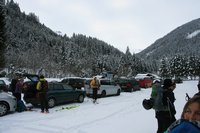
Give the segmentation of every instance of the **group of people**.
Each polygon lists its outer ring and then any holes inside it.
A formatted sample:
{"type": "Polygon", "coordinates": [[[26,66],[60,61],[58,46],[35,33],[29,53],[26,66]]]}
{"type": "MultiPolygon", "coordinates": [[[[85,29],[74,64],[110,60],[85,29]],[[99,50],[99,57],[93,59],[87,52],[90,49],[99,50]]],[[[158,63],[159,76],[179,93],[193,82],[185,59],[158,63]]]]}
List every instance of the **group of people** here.
{"type": "Polygon", "coordinates": [[[163,81],[163,85],[161,85],[161,81],[157,80],[155,80],[152,87],[151,98],[152,98],[154,102],[155,116],[157,120],[158,126],[157,133],[183,133],[181,132],[188,133],[200,133],[200,80],[199,82],[197,86],[198,86],[198,88],[199,92],[197,93],[191,98],[187,101],[183,109],[182,114],[180,119],[176,120],[175,113],[176,115],[176,110],[174,104],[175,100],[174,92],[173,92],[176,87],[176,83],[174,82],[170,79],[166,79],[163,81]],[[160,96],[157,95],[162,95],[160,96]]]}
{"type": "MultiPolygon", "coordinates": [[[[17,100],[17,111],[20,112],[29,110],[31,108],[27,108],[22,100],[21,95],[22,97],[22,92],[27,89],[29,89],[26,87],[28,87],[26,83],[24,83],[24,77],[20,74],[15,74],[15,77],[12,79],[10,87],[11,87],[12,92],[13,96],[15,96],[17,100]]],[[[37,97],[40,103],[41,113],[49,113],[47,97],[48,88],[48,84],[47,79],[46,81],[43,75],[40,75],[39,80],[37,83],[36,88],[37,92],[36,95],[36,99],[37,97]]]]}
{"type": "MultiPolygon", "coordinates": [[[[23,90],[30,89],[25,82],[24,84],[24,77],[20,74],[16,74],[14,78],[12,79],[11,84],[11,88],[13,96],[15,96],[17,100],[17,111],[20,112],[24,111],[29,110],[25,105],[21,98],[23,90]]],[[[41,113],[49,113],[48,102],[47,94],[48,90],[48,83],[45,79],[43,75],[40,75],[39,80],[37,83],[36,88],[37,92],[36,95],[36,99],[37,97],[40,103],[41,113]]],[[[93,90],[93,103],[97,103],[97,95],[100,85],[99,81],[96,76],[91,80],[90,85],[90,86],[93,90]]]]}

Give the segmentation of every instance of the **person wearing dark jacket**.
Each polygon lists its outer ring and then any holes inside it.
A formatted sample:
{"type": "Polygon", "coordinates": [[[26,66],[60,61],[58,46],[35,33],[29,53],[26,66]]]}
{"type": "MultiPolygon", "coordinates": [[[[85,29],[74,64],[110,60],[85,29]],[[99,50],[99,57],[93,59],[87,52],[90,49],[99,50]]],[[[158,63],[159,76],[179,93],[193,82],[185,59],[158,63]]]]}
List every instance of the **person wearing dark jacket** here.
{"type": "Polygon", "coordinates": [[[198,88],[198,92],[193,96],[200,96],[200,79],[197,86],[198,88]]]}
{"type": "Polygon", "coordinates": [[[16,74],[13,76],[15,76],[11,81],[10,87],[11,89],[12,95],[15,96],[15,93],[16,85],[20,77],[18,77],[20,76],[16,74]]]}
{"type": "Polygon", "coordinates": [[[175,84],[173,84],[171,79],[165,79],[163,85],[163,96],[162,101],[164,106],[166,106],[166,110],[160,111],[156,111],[156,116],[158,123],[158,128],[157,133],[162,133],[167,130],[168,127],[175,121],[176,121],[175,114],[176,114],[175,105],[174,107],[175,97],[173,91],[175,88],[176,87],[175,84]]]}
{"type": "Polygon", "coordinates": [[[44,109],[45,109],[45,113],[49,113],[48,106],[47,91],[48,93],[48,82],[45,80],[43,75],[41,75],[36,87],[36,88],[38,92],[40,104],[41,109],[41,113],[44,113],[44,109]]]}

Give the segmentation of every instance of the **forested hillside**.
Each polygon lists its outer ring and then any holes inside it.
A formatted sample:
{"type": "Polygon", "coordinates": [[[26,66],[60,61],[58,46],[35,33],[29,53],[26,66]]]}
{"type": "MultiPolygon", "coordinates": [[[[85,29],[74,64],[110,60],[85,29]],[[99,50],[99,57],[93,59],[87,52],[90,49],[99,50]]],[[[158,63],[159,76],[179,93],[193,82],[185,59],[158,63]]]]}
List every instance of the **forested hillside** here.
{"type": "Polygon", "coordinates": [[[29,13],[28,15],[24,12],[22,13],[18,4],[12,0],[7,2],[3,7],[4,11],[1,15],[5,17],[6,29],[5,35],[7,39],[5,42],[6,48],[4,53],[5,59],[4,68],[8,68],[8,72],[18,70],[30,73],[34,73],[43,72],[47,76],[55,77],[74,76],[90,76],[98,74],[103,71],[110,71],[120,76],[133,76],[139,72],[144,72],[151,69],[148,69],[146,64],[134,55],[130,53],[128,46],[125,54],[111,45],[105,42],[95,38],[80,34],[75,34],[75,32],[71,38],[66,35],[59,35],[40,22],[38,17],[33,13],[29,13]]]}
{"type": "Polygon", "coordinates": [[[200,72],[200,58],[199,60],[200,52],[200,19],[194,20],[177,28],[162,38],[161,38],[144,50],[137,54],[131,53],[128,47],[126,53],[124,53],[111,45],[99,39],[78,33],[74,33],[70,38],[67,34],[62,35],[58,34],[43,24],[41,24],[38,16],[33,13],[26,14],[25,12],[21,12],[19,5],[12,0],[6,2],[2,0],[0,10],[0,75],[2,71],[10,74],[15,71],[22,71],[28,73],[37,73],[35,74],[43,73],[47,77],[54,77],[77,76],[88,77],[99,74],[104,71],[109,71],[118,76],[125,76],[130,77],[134,76],[138,73],[146,73],[144,72],[157,73],[163,77],[177,77],[198,76],[200,72]]]}

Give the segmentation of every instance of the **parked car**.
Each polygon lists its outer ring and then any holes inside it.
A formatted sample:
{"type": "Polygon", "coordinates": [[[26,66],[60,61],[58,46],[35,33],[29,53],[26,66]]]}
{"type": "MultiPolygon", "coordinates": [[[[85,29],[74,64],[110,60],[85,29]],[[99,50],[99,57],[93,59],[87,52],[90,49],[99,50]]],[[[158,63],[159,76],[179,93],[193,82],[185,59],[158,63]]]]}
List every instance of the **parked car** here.
{"type": "MultiPolygon", "coordinates": [[[[47,95],[48,93],[48,106],[51,108],[59,104],[61,104],[69,102],[76,101],[82,103],[84,100],[86,94],[85,91],[77,89],[74,89],[70,86],[64,83],[54,82],[49,82],[48,85],[49,89],[47,95]]],[[[37,97],[37,91],[35,87],[34,82],[28,81],[27,80],[26,84],[29,85],[28,90],[27,88],[24,92],[24,100],[26,103],[30,103],[34,105],[35,106],[39,105],[39,101],[37,97]],[[30,87],[31,86],[33,87],[30,87]]]]}
{"type": "MultiPolygon", "coordinates": [[[[99,95],[97,96],[103,97],[111,95],[120,95],[121,91],[121,90],[120,86],[116,83],[115,82],[114,80],[104,79],[98,79],[100,82],[100,87],[97,94],[99,95]]],[[[91,96],[93,95],[93,91],[91,87],[90,88],[90,83],[92,79],[88,78],[90,79],[85,79],[85,88],[87,96],[91,96]]]]}
{"type": "Polygon", "coordinates": [[[140,86],[138,81],[135,80],[137,79],[130,78],[132,79],[128,78],[118,78],[117,80],[116,78],[116,83],[119,84],[119,85],[123,91],[128,92],[132,92],[138,90],[140,90],[140,86]]]}
{"type": "Polygon", "coordinates": [[[148,74],[137,74],[135,77],[136,80],[138,81],[141,88],[147,88],[152,87],[152,85],[154,78],[148,74]]]}
{"type": "Polygon", "coordinates": [[[6,92],[8,91],[8,87],[5,82],[5,81],[0,79],[0,90],[2,90],[6,92]]]}
{"type": "Polygon", "coordinates": [[[144,77],[143,79],[139,79],[138,81],[141,88],[148,88],[152,87],[153,80],[152,79],[148,77],[144,77]]]}
{"type": "Polygon", "coordinates": [[[65,83],[71,86],[75,89],[80,89],[84,88],[84,79],[79,77],[68,77],[61,80],[62,83],[65,83]]]}
{"type": "Polygon", "coordinates": [[[0,91],[0,116],[4,116],[5,115],[9,112],[12,112],[16,110],[17,105],[17,101],[15,97],[8,93],[1,90],[0,91]]]}

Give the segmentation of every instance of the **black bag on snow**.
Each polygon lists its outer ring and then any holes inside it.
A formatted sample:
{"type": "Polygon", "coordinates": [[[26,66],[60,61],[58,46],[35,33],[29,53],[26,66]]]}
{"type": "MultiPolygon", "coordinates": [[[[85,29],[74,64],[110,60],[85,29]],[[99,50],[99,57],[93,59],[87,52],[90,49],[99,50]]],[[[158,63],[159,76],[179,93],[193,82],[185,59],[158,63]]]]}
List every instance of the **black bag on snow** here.
{"type": "Polygon", "coordinates": [[[17,112],[21,112],[26,111],[26,107],[23,101],[22,100],[18,100],[17,102],[17,106],[16,110],[17,112]]]}
{"type": "Polygon", "coordinates": [[[154,102],[153,99],[149,98],[151,99],[144,99],[142,103],[143,107],[147,110],[154,108],[153,107],[154,102]]]}

